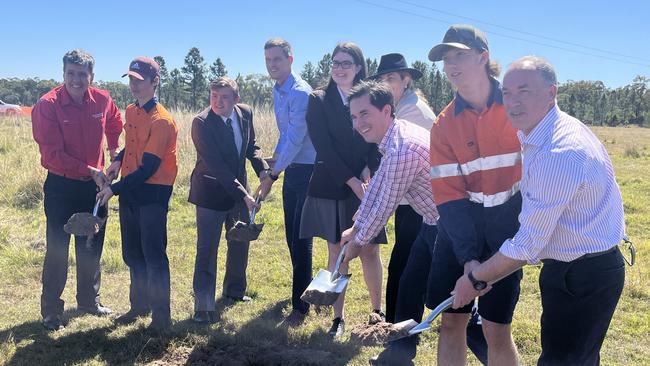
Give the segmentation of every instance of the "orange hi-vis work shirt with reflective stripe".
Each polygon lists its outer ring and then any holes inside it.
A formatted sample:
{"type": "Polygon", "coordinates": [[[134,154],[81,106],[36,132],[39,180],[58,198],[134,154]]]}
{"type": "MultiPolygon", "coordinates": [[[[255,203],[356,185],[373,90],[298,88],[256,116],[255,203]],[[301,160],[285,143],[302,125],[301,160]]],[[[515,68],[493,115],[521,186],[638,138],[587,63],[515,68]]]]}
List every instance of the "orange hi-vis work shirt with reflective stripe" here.
{"type": "Polygon", "coordinates": [[[127,107],[125,115],[126,124],[125,129],[125,153],[122,159],[122,176],[126,176],[137,170],[142,161],[143,153],[149,153],[161,158],[161,164],[154,174],[145,181],[146,184],[173,185],[178,171],[177,162],[177,137],[178,131],[177,126],[172,116],[160,103],[156,103],[154,107],[148,113],[142,107],[132,104],[127,107]]]}
{"type": "Polygon", "coordinates": [[[455,98],[440,114],[431,130],[430,141],[431,183],[436,205],[441,205],[450,201],[468,198],[472,202],[481,204],[485,207],[493,207],[504,203],[519,191],[519,182],[521,178],[521,146],[516,133],[510,122],[503,104],[499,84],[494,80],[492,94],[486,110],[479,114],[474,110],[457,94],[455,98]]]}

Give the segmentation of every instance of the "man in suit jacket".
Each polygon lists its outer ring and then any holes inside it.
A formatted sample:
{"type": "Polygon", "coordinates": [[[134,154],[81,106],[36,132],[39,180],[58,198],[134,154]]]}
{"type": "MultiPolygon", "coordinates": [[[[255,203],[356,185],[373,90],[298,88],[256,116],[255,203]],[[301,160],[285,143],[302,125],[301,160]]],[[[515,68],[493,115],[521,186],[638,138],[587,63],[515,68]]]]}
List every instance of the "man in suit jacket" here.
{"type": "MultiPolygon", "coordinates": [[[[192,125],[192,139],[197,151],[197,160],[191,179],[189,202],[196,204],[197,248],[193,285],[195,300],[195,312],[192,320],[201,323],[216,322],[215,305],[216,279],[216,258],[222,227],[229,230],[237,220],[247,222],[251,210],[256,206],[255,199],[249,194],[245,164],[246,158],[250,161],[254,170],[261,180],[267,179],[269,171],[267,163],[263,160],[261,150],[256,143],[251,107],[239,103],[238,87],[235,81],[226,77],[220,77],[210,84],[210,106],[194,118],[192,125]]],[[[228,249],[222,296],[234,301],[251,301],[250,297],[245,296],[249,242],[227,241],[228,249]]]]}

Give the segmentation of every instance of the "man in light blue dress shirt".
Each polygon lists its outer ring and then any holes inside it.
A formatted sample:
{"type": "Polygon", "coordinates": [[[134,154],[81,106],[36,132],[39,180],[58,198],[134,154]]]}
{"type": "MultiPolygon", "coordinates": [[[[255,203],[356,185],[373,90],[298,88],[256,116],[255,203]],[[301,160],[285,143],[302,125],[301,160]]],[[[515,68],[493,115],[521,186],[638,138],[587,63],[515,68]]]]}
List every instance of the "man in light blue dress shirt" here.
{"type": "Polygon", "coordinates": [[[305,116],[308,103],[308,97],[312,90],[308,83],[292,72],[291,66],[293,61],[292,50],[288,41],[278,38],[268,40],[264,46],[266,67],[271,78],[276,81],[273,90],[275,116],[279,132],[279,137],[274,153],[275,161],[268,179],[263,180],[259,189],[260,197],[265,198],[274,183],[282,172],[285,171],[282,192],[286,238],[291,258],[293,270],[292,297],[292,311],[283,323],[292,327],[302,325],[310,305],[299,298],[311,281],[312,261],[312,238],[299,238],[301,214],[314,164],[316,153],[308,134],[305,116]]]}
{"type": "Polygon", "coordinates": [[[622,197],[615,179],[610,159],[604,147],[588,127],[559,109],[556,104],[557,82],[554,69],[546,60],[533,56],[526,56],[514,62],[509,68],[504,78],[503,99],[513,126],[519,130],[523,159],[521,190],[523,199],[519,230],[512,239],[507,239],[496,254],[457,281],[454,291],[454,307],[463,306],[490,289],[489,284],[528,263],[544,262],[539,279],[542,300],[541,335],[542,351],[537,365],[597,365],[600,361],[600,350],[624,285],[624,260],[617,245],[625,237],[625,229],[622,197]]]}

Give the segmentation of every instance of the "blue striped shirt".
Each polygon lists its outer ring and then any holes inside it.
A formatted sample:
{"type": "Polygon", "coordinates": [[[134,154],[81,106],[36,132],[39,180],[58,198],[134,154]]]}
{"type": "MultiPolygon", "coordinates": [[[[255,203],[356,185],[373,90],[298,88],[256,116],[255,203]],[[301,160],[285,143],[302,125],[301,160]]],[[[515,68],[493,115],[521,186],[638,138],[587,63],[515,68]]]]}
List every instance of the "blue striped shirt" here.
{"type": "Polygon", "coordinates": [[[614,176],[612,164],[605,148],[587,126],[554,106],[527,137],[519,130],[519,138],[522,144],[523,161],[521,187],[523,202],[519,220],[521,224],[519,231],[502,245],[500,252],[507,257],[534,262],[544,258],[568,262],[578,258],[585,254],[604,251],[618,244],[623,237],[625,229],[622,197],[614,176]]]}

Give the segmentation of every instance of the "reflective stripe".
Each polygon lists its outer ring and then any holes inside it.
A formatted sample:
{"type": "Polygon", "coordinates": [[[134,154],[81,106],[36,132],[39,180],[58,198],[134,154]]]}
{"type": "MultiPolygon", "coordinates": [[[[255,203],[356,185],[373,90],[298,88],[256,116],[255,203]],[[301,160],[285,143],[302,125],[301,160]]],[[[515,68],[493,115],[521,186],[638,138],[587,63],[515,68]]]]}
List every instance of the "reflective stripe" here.
{"type": "Polygon", "coordinates": [[[477,171],[486,170],[515,166],[521,159],[521,152],[512,152],[514,153],[503,154],[479,158],[461,165],[460,166],[463,175],[469,175],[477,171]]]}
{"type": "Polygon", "coordinates": [[[461,170],[459,164],[451,163],[453,164],[447,164],[432,166],[430,172],[430,178],[432,179],[443,178],[462,175],[461,170]]]}
{"type": "Polygon", "coordinates": [[[479,171],[495,169],[514,166],[521,161],[521,152],[509,153],[485,157],[481,157],[463,164],[444,164],[431,167],[430,176],[432,179],[466,175],[467,176],[475,172],[479,171]]]}
{"type": "Polygon", "coordinates": [[[506,202],[520,190],[519,183],[520,182],[516,182],[509,190],[490,195],[486,195],[481,192],[467,192],[470,197],[470,201],[478,203],[482,203],[484,207],[492,207],[500,205],[506,202]]]}

